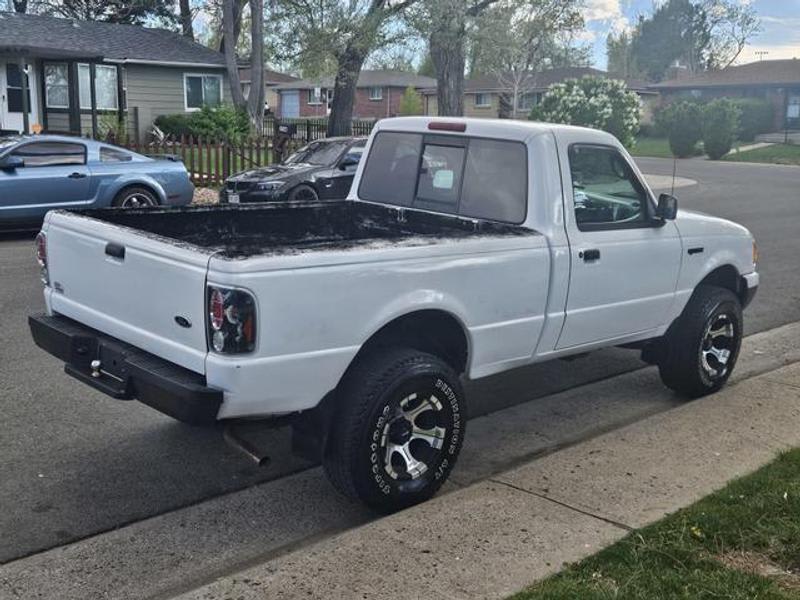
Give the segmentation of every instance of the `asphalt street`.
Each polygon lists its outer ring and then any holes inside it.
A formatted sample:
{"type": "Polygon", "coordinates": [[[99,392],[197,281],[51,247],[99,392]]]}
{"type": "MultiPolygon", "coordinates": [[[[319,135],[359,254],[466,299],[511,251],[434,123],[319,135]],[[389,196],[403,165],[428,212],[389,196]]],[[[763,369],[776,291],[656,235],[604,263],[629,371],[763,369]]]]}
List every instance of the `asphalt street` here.
{"type": "MultiPolygon", "coordinates": [[[[0,407],[4,414],[0,446],[0,562],[6,562],[247,487],[303,469],[310,465],[289,456],[287,432],[278,431],[270,439],[271,464],[260,470],[225,445],[218,431],[191,428],[177,423],[136,402],[116,402],[67,377],[58,362],[37,349],[29,339],[26,316],[42,309],[41,286],[33,256],[32,236],[7,235],[0,238],[0,407]]],[[[758,298],[747,314],[747,334],[800,320],[800,278],[796,264],[800,243],[796,230],[800,209],[800,168],[757,166],[691,160],[679,162],[677,175],[697,180],[700,184],[676,191],[681,205],[735,220],[749,227],[759,239],[762,285],[758,298]]],[[[483,414],[640,367],[636,352],[610,349],[580,360],[537,365],[470,384],[470,408],[473,415],[483,414]]],[[[641,159],[643,172],[671,175],[672,160],[641,159]]],[[[605,415],[595,425],[602,428],[627,418],[624,409],[605,415]]]]}

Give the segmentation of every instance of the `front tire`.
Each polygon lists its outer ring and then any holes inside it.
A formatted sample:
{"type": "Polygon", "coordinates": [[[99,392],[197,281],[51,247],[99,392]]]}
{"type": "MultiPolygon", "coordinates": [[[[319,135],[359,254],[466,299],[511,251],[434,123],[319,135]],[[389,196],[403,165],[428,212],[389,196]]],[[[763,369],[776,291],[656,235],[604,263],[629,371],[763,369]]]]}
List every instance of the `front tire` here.
{"type": "Polygon", "coordinates": [[[450,366],[434,355],[406,348],[385,348],[363,358],[347,374],[337,393],[337,409],[334,413],[323,462],[327,474],[334,486],[345,495],[382,512],[391,512],[425,501],[435,494],[450,474],[461,448],[466,422],[464,394],[458,376],[450,366]]]}
{"type": "Polygon", "coordinates": [[[666,336],[666,352],[659,364],[661,379],[666,386],[689,398],[697,398],[717,391],[723,387],[734,369],[741,345],[743,325],[741,303],[737,296],[727,289],[714,286],[701,285],[696,289],[683,313],[671,327],[666,336]]]}
{"type": "Polygon", "coordinates": [[[288,201],[316,202],[320,199],[316,191],[311,185],[301,184],[289,191],[288,197],[288,201]]]}

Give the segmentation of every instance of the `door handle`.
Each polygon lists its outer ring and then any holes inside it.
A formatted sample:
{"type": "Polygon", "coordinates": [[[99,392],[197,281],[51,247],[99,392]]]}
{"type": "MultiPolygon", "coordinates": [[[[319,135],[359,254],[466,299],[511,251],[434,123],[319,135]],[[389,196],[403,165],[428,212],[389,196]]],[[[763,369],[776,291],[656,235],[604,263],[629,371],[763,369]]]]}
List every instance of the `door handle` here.
{"type": "Polygon", "coordinates": [[[87,177],[86,173],[74,172],[69,175],[68,174],[68,178],[73,179],[81,179],[87,177]]]}
{"type": "Polygon", "coordinates": [[[125,256],[125,246],[112,242],[108,242],[105,248],[105,254],[112,257],[120,260],[124,260],[125,256]]]}
{"type": "Polygon", "coordinates": [[[579,258],[582,258],[586,262],[596,261],[600,259],[600,249],[590,249],[588,250],[584,250],[579,252],[579,258]]]}

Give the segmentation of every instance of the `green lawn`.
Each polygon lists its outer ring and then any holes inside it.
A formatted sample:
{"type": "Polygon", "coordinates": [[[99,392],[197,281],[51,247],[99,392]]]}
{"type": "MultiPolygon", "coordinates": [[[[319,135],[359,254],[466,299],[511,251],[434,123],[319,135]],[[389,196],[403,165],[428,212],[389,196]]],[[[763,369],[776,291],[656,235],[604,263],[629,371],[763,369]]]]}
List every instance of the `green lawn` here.
{"type": "Polygon", "coordinates": [[[638,137],[635,146],[628,150],[632,156],[647,157],[672,158],[672,153],[670,149],[668,139],[662,138],[638,137]]]}
{"type": "Polygon", "coordinates": [[[800,598],[800,449],[787,453],[754,474],[733,482],[722,490],[648,527],[630,534],[623,540],[514,596],[512,600],[595,600],[616,598],[650,600],[670,599],[781,600],[800,598]]]}
{"type": "Polygon", "coordinates": [[[774,145],[742,152],[733,151],[721,160],[733,162],[750,162],[793,165],[800,165],[800,145],[794,145],[774,144],[774,145]]]}

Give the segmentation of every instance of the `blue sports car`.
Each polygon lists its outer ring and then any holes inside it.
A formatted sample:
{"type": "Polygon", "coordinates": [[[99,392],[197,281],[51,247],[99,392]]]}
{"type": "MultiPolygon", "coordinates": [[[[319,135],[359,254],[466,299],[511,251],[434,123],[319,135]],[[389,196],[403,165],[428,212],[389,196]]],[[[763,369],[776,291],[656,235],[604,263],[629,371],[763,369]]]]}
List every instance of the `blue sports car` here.
{"type": "Polygon", "coordinates": [[[107,143],[74,137],[50,135],[0,137],[0,226],[12,227],[42,220],[48,210],[60,208],[140,207],[162,205],[185,205],[192,201],[194,187],[182,162],[170,158],[153,159],[107,143]]]}

